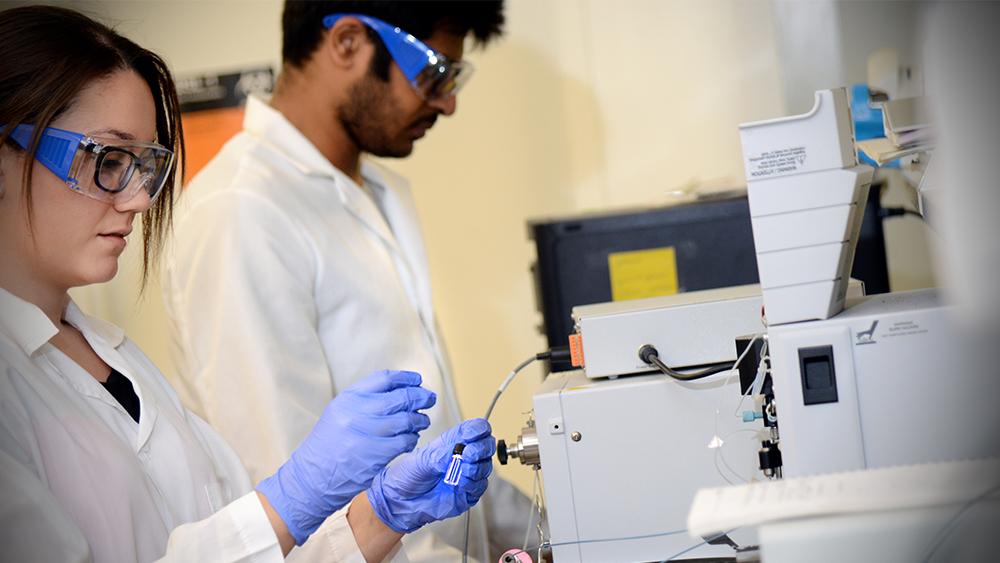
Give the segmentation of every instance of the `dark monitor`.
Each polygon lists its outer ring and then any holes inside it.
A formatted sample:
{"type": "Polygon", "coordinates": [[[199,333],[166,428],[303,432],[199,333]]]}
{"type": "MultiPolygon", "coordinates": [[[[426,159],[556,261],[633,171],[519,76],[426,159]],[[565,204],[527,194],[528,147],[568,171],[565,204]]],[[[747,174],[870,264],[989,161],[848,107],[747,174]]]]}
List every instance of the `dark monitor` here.
{"type": "MultiPolygon", "coordinates": [[[[551,347],[568,345],[568,336],[573,333],[572,308],[579,305],[613,301],[609,256],[640,250],[672,248],[676,269],[676,291],[682,292],[758,283],[758,278],[748,200],[744,197],[702,201],[658,208],[578,216],[562,219],[529,221],[529,235],[537,244],[537,262],[533,266],[539,308],[543,315],[543,330],[551,347]]],[[[570,365],[553,363],[552,371],[571,369],[570,365]]]]}

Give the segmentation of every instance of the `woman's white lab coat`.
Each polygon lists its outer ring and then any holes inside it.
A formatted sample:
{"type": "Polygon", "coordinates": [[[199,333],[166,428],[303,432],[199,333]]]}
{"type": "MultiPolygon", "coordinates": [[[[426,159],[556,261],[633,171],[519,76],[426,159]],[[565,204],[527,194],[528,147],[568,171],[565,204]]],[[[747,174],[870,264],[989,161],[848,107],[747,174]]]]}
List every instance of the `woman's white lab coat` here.
{"type": "MultiPolygon", "coordinates": [[[[188,562],[283,561],[280,547],[238,455],[211,427],[181,406],[175,391],[147,357],[118,328],[82,313],[70,300],[63,317],[83,334],[98,355],[131,381],[142,408],[137,424],[99,382],[48,342],[58,330],[39,308],[0,289],[0,560],[57,562],[96,561],[179,561],[188,562]]],[[[346,520],[346,509],[332,516],[307,543],[291,552],[289,560],[364,561],[346,520]]]]}

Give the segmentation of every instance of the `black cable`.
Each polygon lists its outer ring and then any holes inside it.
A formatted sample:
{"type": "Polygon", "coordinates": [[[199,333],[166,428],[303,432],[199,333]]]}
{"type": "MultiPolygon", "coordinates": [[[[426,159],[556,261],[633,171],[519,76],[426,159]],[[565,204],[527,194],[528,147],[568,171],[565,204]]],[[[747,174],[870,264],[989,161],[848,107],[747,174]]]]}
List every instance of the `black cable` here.
{"type": "Polygon", "coordinates": [[[918,217],[923,220],[925,218],[918,212],[905,208],[900,207],[898,208],[881,208],[879,211],[879,218],[883,219],[885,218],[905,215],[910,214],[918,217]]]}
{"type": "Polygon", "coordinates": [[[680,373],[673,370],[667,366],[659,359],[657,350],[652,345],[646,344],[639,348],[639,357],[645,364],[655,366],[665,374],[680,381],[691,381],[707,377],[722,372],[730,370],[735,366],[735,362],[730,362],[710,367],[701,371],[685,373],[680,373]]]}
{"type": "Polygon", "coordinates": [[[537,355],[535,360],[549,360],[555,363],[566,362],[570,362],[572,358],[571,351],[569,346],[563,346],[561,347],[556,347],[552,348],[548,351],[537,355]]]}

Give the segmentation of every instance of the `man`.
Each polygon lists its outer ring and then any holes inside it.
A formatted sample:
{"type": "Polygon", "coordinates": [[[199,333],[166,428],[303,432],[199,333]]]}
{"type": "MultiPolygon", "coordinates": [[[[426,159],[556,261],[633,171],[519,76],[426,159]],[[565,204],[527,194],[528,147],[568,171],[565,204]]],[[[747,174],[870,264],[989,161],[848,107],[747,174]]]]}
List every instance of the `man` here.
{"type": "MultiPolygon", "coordinates": [[[[271,473],[306,436],[331,398],[367,373],[380,369],[405,369],[422,373],[424,386],[439,394],[439,405],[427,412],[433,422],[421,439],[427,441],[461,420],[433,307],[423,239],[408,186],[403,179],[365,159],[364,154],[404,158],[440,115],[449,116],[456,110],[455,93],[472,71],[462,58],[466,34],[482,45],[501,34],[502,2],[287,2],[283,17],[283,67],[271,100],[249,99],[243,128],[186,188],[175,223],[174,247],[163,277],[166,308],[171,320],[172,353],[180,375],[179,392],[192,409],[201,414],[235,446],[256,480],[271,473]]],[[[502,480],[493,479],[485,512],[473,512],[469,552],[473,558],[496,561],[503,550],[520,546],[529,512],[528,500],[502,480]],[[488,555],[484,519],[514,532],[505,538],[492,535],[495,555],[488,555]]],[[[454,518],[403,540],[411,560],[458,560],[462,549],[464,521],[454,518]]]]}

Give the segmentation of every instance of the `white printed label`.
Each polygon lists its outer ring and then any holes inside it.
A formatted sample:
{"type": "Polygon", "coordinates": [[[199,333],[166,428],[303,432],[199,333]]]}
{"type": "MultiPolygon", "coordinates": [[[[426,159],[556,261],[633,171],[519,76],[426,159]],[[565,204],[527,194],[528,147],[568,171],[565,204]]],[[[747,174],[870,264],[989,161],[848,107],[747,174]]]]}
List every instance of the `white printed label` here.
{"type": "Polygon", "coordinates": [[[885,334],[881,335],[882,338],[887,338],[909,336],[924,334],[929,332],[929,326],[922,326],[918,323],[914,321],[900,321],[898,322],[894,322],[891,327],[889,327],[885,334]]]}
{"type": "Polygon", "coordinates": [[[793,173],[805,169],[806,157],[806,150],[804,146],[770,151],[758,154],[752,154],[748,156],[750,175],[750,180],[764,178],[771,176],[788,173],[793,173]]]}
{"type": "Polygon", "coordinates": [[[877,319],[869,326],[853,328],[854,334],[854,344],[857,346],[873,344],[895,338],[914,337],[928,334],[931,329],[929,321],[925,320],[921,322],[910,320],[892,321],[891,326],[877,319]],[[864,330],[856,330],[862,328],[864,330]]]}

